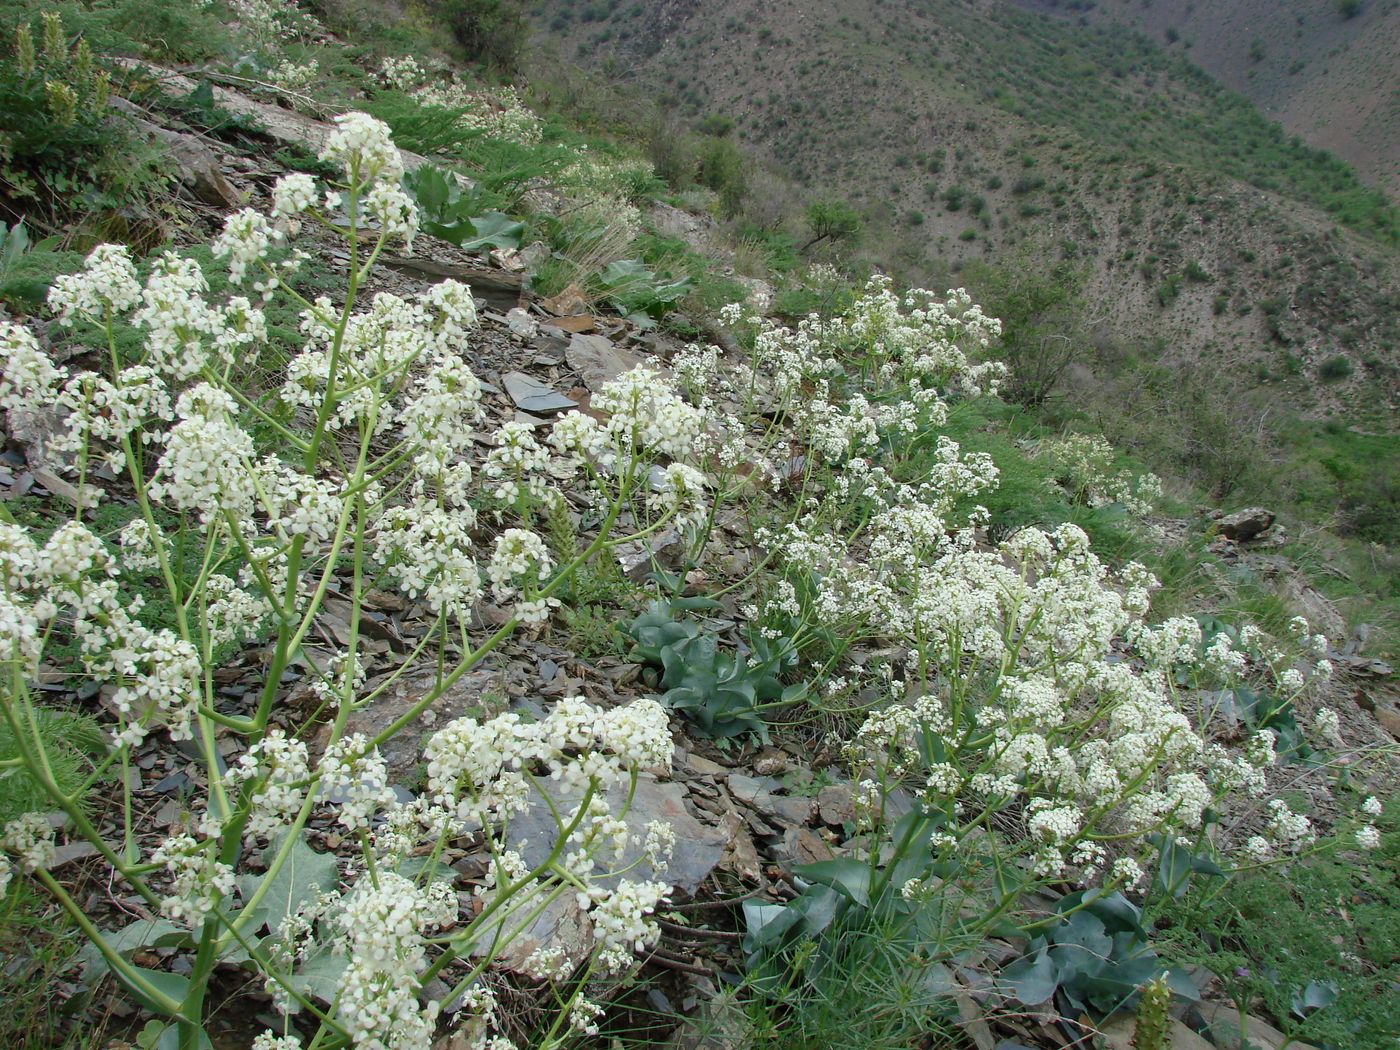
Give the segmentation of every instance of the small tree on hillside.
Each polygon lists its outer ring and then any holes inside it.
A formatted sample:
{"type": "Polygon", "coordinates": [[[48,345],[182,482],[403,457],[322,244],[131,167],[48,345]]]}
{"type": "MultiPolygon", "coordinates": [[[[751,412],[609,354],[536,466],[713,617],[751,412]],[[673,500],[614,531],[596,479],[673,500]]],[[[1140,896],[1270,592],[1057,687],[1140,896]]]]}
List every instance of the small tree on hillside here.
{"type": "Polygon", "coordinates": [[[465,52],[468,60],[481,63],[501,75],[511,76],[518,72],[521,53],[528,34],[528,27],[515,0],[439,0],[436,10],[465,52]]]}
{"type": "Polygon", "coordinates": [[[718,194],[721,206],[727,216],[734,217],[739,213],[747,192],[747,181],[745,173],[745,157],[732,141],[726,138],[708,138],[701,144],[698,159],[698,181],[718,194]]]}
{"type": "Polygon", "coordinates": [[[1045,264],[1024,256],[1018,263],[997,267],[978,265],[968,268],[969,284],[976,291],[988,313],[1002,320],[1002,344],[999,357],[1010,367],[1011,377],[1002,388],[1003,395],[1027,406],[1041,405],[1048,401],[1068,369],[1083,356],[1087,333],[1093,322],[1087,318],[1088,307],[1083,295],[1088,273],[1064,261],[1046,270],[1045,264]]]}
{"type": "Polygon", "coordinates": [[[858,237],[862,227],[862,215],[851,205],[844,201],[820,201],[812,204],[806,209],[805,220],[811,237],[802,248],[804,252],[819,243],[825,241],[853,241],[858,237]]]}

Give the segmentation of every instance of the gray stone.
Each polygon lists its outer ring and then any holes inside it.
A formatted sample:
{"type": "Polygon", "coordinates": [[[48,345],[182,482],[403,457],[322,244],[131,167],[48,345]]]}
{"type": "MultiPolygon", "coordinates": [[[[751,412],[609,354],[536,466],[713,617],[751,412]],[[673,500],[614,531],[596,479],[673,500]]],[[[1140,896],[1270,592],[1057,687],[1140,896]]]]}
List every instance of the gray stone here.
{"type": "Polygon", "coordinates": [[[783,867],[789,869],[806,864],[834,859],[835,854],[830,845],[809,829],[802,827],[789,827],[784,833],[778,858],[783,867]]]}
{"type": "MultiPolygon", "coordinates": [[[[519,917],[529,915],[537,905],[526,900],[507,908],[503,921],[507,924],[499,939],[505,946],[494,957],[504,969],[520,972],[531,955],[542,949],[562,948],[570,968],[582,963],[591,953],[594,940],[590,921],[578,905],[576,893],[566,892],[549,902],[535,918],[520,929],[519,917]]],[[[474,941],[474,947],[491,945],[502,922],[487,922],[474,941]]]]}
{"type": "Polygon", "coordinates": [[[762,792],[754,800],[755,807],[765,816],[781,824],[789,826],[804,826],[812,819],[813,800],[809,798],[777,795],[770,792],[762,792]]]}
{"type": "Polygon", "coordinates": [[[842,827],[855,821],[855,810],[853,794],[850,785],[830,785],[821,789],[817,797],[818,810],[823,823],[836,827],[842,827]]]}
{"type": "Polygon", "coordinates": [[[727,785],[732,796],[739,801],[752,804],[760,794],[770,789],[763,780],[751,777],[732,771],[728,776],[727,785]]]}
{"type": "Polygon", "coordinates": [[[1237,542],[1246,542],[1259,536],[1271,527],[1276,519],[1275,513],[1263,507],[1250,507],[1222,517],[1215,523],[1219,534],[1237,542]]]}
{"type": "Polygon", "coordinates": [[[541,241],[536,241],[522,249],[516,255],[516,261],[527,271],[534,272],[543,262],[551,257],[553,253],[549,245],[541,241]]]}
{"type": "Polygon", "coordinates": [[[636,540],[614,546],[614,555],[625,576],[637,583],[642,582],[653,569],[653,562],[665,569],[674,571],[678,567],[680,558],[685,549],[682,535],[673,527],[645,540],[636,540]]]}
{"type": "MultiPolygon", "coordinates": [[[[380,746],[380,752],[388,766],[391,781],[408,780],[421,760],[425,738],[448,721],[466,715],[490,717],[493,712],[485,711],[481,697],[498,681],[496,672],[480,668],[463,676],[414,720],[380,746]]],[[[371,738],[393,724],[433,688],[433,676],[406,677],[367,706],[349,715],[345,729],[346,735],[360,732],[371,738]]]]}
{"type": "Polygon", "coordinates": [[[726,839],[725,849],[719,866],[746,883],[757,883],[761,876],[761,864],[756,847],[743,819],[732,807],[728,807],[721,818],[726,839]]]}
{"type": "MultiPolygon", "coordinates": [[[[298,146],[313,154],[319,154],[336,129],[334,124],[272,104],[257,102],[241,92],[215,85],[213,89],[213,100],[222,108],[234,114],[252,117],[258,123],[260,132],[279,142],[298,146]]],[[[142,60],[117,58],[115,62],[125,68],[139,71],[150,77],[153,86],[169,97],[188,96],[200,86],[195,80],[171,69],[142,60]]],[[[401,148],[399,152],[405,169],[414,169],[428,163],[428,158],[401,148]]],[[[458,182],[470,182],[460,178],[458,182]]]]}
{"type": "Polygon", "coordinates": [[[224,209],[238,208],[242,202],[242,196],[229,184],[222,171],[220,157],[197,137],[163,127],[138,116],[142,111],[123,98],[113,97],[108,101],[111,106],[127,114],[141,130],[165,146],[173,165],[176,178],[195,198],[205,204],[224,209]]]}
{"type": "MultiPolygon", "coordinates": [[[[1237,1009],[1208,1001],[1199,1004],[1199,1011],[1207,1026],[1205,1032],[1218,1050],[1247,1050],[1248,1045],[1261,1050],[1317,1050],[1313,1045],[1297,1041],[1290,1041],[1286,1035],[1268,1023],[1248,1014],[1242,1015],[1237,1009]]],[[[1181,1044],[1193,1049],[1193,1044],[1181,1044]]],[[[1171,1047],[1176,1048],[1178,1044],[1173,1042],[1171,1047]]]]}
{"type": "Polygon", "coordinates": [[[684,765],[691,771],[701,775],[715,776],[722,777],[730,773],[728,768],[701,756],[692,753],[685,756],[684,765]]]}
{"type": "Polygon", "coordinates": [[[566,359],[570,367],[579,374],[585,387],[594,392],[624,373],[634,368],[653,365],[650,360],[636,353],[617,346],[605,337],[598,335],[573,334],[566,350],[566,359]]]}
{"type": "Polygon", "coordinates": [[[769,748],[759,754],[753,761],[753,770],[761,776],[772,776],[786,771],[790,765],[790,760],[785,753],[775,748],[769,748]]]}
{"type": "MultiPolygon", "coordinates": [[[[630,869],[625,877],[631,880],[661,880],[691,895],[719,862],[729,838],[720,828],[703,824],[690,814],[685,805],[686,789],[679,783],[659,782],[648,774],[638,778],[632,804],[623,818],[635,841],[620,860],[610,866],[630,869]],[[669,863],[658,871],[642,854],[640,843],[646,836],[647,825],[653,821],[669,825],[674,830],[676,842],[669,863]]],[[[518,849],[527,864],[533,867],[547,858],[557,837],[557,826],[545,801],[535,794],[525,812],[514,817],[508,826],[507,838],[510,848],[518,849]]],[[[626,801],[628,786],[624,782],[608,792],[608,802],[614,814],[621,810],[626,801]]],[[[570,806],[570,798],[561,794],[550,794],[556,806],[570,806]]],[[[616,885],[620,875],[599,880],[603,885],[616,885]]]]}
{"type": "Polygon", "coordinates": [[[548,413],[577,408],[576,402],[561,394],[532,376],[521,372],[512,372],[505,375],[502,380],[506,390],[516,407],[530,413],[548,413]]]}
{"type": "Polygon", "coordinates": [[[513,308],[506,315],[506,323],[511,333],[524,339],[533,339],[538,333],[539,325],[535,318],[525,310],[518,308],[513,308]]]}

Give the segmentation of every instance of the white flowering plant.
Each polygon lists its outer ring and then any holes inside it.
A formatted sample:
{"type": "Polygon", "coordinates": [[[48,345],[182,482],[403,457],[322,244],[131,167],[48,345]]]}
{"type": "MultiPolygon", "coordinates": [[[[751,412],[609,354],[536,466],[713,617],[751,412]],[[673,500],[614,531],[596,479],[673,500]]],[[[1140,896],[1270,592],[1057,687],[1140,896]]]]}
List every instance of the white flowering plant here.
{"type": "MultiPolygon", "coordinates": [[[[791,640],[803,657],[808,701],[842,718],[863,707],[865,719],[848,748],[862,839],[852,855],[795,869],[806,888],[790,905],[749,905],[747,946],[760,992],[774,996],[813,981],[871,931],[927,961],[949,958],[1011,922],[1023,925],[1036,890],[1067,884],[1084,888],[1083,902],[1145,892],[1181,893],[1190,879],[1374,840],[1369,816],[1340,820],[1329,838],[1278,794],[1298,781],[1276,764],[1309,748],[1292,717],[1295,704],[1327,681],[1326,640],[1295,624],[1295,644],[1275,643],[1253,627],[1220,632],[1189,616],[1155,623],[1148,616],[1157,582],[1141,564],[1110,568],[1078,527],[1024,528],[992,543],[979,499],[999,484],[992,457],[964,450],[941,432],[954,401],[994,392],[1003,371],[978,363],[998,328],[961,294],[896,296],[878,279],[847,310],[786,329],[732,306],[725,314],[752,358],[724,380],[718,348],[689,347],[673,365],[683,391],[712,418],[712,464],[741,463],[791,502],[756,537],[774,571],[742,611],[752,628],[791,640]],[[885,659],[846,663],[854,646],[879,649],[885,659]]],[[[1096,506],[1115,501],[1142,516],[1160,493],[1154,479],[1111,472],[1117,454],[1100,440],[1083,440],[1066,483],[1073,498],[1096,506]]],[[[1337,721],[1326,713],[1313,720],[1317,752],[1304,774],[1324,784],[1337,721]]],[[[1148,966],[1149,953],[1137,953],[1131,967],[1148,966]]]]}
{"type": "Polygon", "coordinates": [[[1137,474],[1117,466],[1118,452],[1102,436],[1085,434],[1067,434],[1041,442],[1036,455],[1054,470],[1054,477],[1074,501],[1096,508],[1116,504],[1134,516],[1141,517],[1149,515],[1162,495],[1161,481],[1152,473],[1137,474]]]}
{"type": "Polygon", "coordinates": [[[448,118],[452,121],[458,141],[475,136],[508,141],[527,146],[538,145],[543,135],[543,125],[539,117],[524,104],[515,88],[508,86],[488,87],[470,84],[459,79],[455,73],[444,75],[441,70],[425,68],[411,56],[388,58],[381,64],[377,78],[384,87],[402,94],[424,109],[448,118]]]}
{"type": "Polygon", "coordinates": [[[390,243],[412,244],[420,216],[401,186],[402,161],[383,123],[356,112],[341,116],[320,157],[342,174],[328,186],[297,173],[277,182],[268,209],[233,213],[212,246],[238,294],[216,302],[198,265],[173,251],[154,261],[143,283],[125,247],[99,245],[81,272],[58,279],[49,298],[60,326],[95,329],[102,347],[91,370],[58,366],[29,327],[0,323],[0,408],[55,405],[62,426],[51,450],[68,458],[74,513],[42,543],[16,523],[0,523],[0,621],[6,677],[0,711],[20,753],[7,761],[38,784],[61,826],[31,812],[0,833],[0,880],[28,877],[54,895],[119,982],[167,1024],[180,1050],[202,1047],[208,988],[220,965],[254,970],[285,1019],[263,1045],[405,1050],[428,1047],[445,1011],[468,1033],[466,1046],[507,1047],[484,977],[496,965],[556,983],[556,1012],[538,1046],[559,1046],[593,1026],[598,1010],[582,997],[591,977],[623,971],[657,932],[648,916],[671,887],[641,874],[642,854],[655,874],[665,870],[661,829],[634,832],[624,820],[641,771],[668,769],[672,744],[663,708],[646,699],[607,712],[567,698],[534,723],[512,713],[446,723],[425,743],[426,789],[405,798],[381,752],[514,631],[546,622],[570,573],[599,553],[706,514],[707,487],[692,462],[702,416],[645,369],[623,375],[596,393],[591,412],[562,415],[543,442],[504,427],[483,464],[471,452],[484,406],[472,362],[476,309],[469,288],[448,280],[410,299],[370,290],[375,265],[390,243]],[[87,782],[116,771],[118,842],[52,774],[35,693],[59,635],[76,640],[76,672],[99,680],[113,745],[87,782]],[[204,768],[178,827],[152,848],[137,831],[131,787],[137,751],[162,736],[183,744],[204,768]],[[85,843],[151,916],[115,933],[102,930],[50,871],[58,839],[85,843]],[[373,587],[395,587],[427,624],[396,665],[370,673],[365,597],[373,587]],[[312,230],[339,240],[348,261],[342,298],[302,298],[289,279],[309,257],[296,244],[312,230]],[[581,952],[510,957],[513,944],[565,902],[593,933],[581,952]],[[532,527],[540,507],[562,503],[566,488],[592,524],[562,565],[532,527]],[[349,731],[350,720],[427,665],[430,686],[373,735],[349,731]],[[224,693],[214,672],[222,653],[255,639],[262,648],[260,682],[244,697],[224,693]],[[286,362],[270,383],[260,360],[269,340],[266,309],[279,300],[298,310],[300,343],[268,358],[286,362]],[[132,516],[116,537],[96,534],[84,514],[103,497],[128,501],[132,516]],[[483,865],[473,888],[439,860],[449,843],[472,842],[483,865]],[[349,607],[330,655],[310,644],[332,592],[349,607]],[[132,952],[156,938],[179,948],[188,965],[167,971],[138,964],[132,952]],[[311,819],[335,821],[349,850],[318,852],[306,834],[311,819]],[[472,631],[477,607],[488,593],[505,614],[484,638],[472,631]],[[522,843],[510,823],[528,811],[544,814],[546,832],[522,843]],[[287,681],[301,679],[314,703],[312,716],[286,705],[287,681]],[[171,615],[154,624],[146,596],[154,590],[171,615]]]}

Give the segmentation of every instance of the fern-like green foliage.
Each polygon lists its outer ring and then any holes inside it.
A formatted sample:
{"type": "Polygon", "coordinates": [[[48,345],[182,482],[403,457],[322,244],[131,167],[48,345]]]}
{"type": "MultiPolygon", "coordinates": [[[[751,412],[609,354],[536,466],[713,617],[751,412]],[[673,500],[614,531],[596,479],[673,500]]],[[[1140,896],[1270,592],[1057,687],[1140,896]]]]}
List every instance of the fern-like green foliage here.
{"type": "MultiPolygon", "coordinates": [[[[78,713],[37,707],[35,728],[48,756],[48,762],[58,787],[67,794],[77,790],[91,774],[94,761],[108,750],[105,735],[93,718],[78,713]]],[[[52,809],[52,805],[38,783],[21,768],[0,768],[0,825],[25,812],[52,809]]],[[[21,757],[22,749],[32,754],[36,745],[26,737],[17,740],[8,722],[0,720],[0,761],[21,757]]]]}

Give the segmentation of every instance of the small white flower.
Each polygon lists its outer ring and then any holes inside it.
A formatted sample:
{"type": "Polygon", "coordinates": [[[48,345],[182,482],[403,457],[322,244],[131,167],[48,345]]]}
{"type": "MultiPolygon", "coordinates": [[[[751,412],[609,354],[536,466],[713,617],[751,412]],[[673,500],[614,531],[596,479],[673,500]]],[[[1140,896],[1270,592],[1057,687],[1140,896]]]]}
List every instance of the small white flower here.
{"type": "Polygon", "coordinates": [[[54,829],[42,814],[31,812],[14,819],[7,823],[0,835],[0,850],[15,855],[18,859],[21,870],[29,872],[46,869],[52,865],[56,857],[54,841],[54,829]]]}
{"type": "Polygon", "coordinates": [[[58,276],[49,290],[48,305],[58,312],[59,324],[71,327],[76,317],[100,324],[107,310],[120,314],[130,310],[138,303],[141,291],[129,250],[124,245],[102,244],[93,249],[86,259],[82,273],[58,276]]]}

